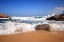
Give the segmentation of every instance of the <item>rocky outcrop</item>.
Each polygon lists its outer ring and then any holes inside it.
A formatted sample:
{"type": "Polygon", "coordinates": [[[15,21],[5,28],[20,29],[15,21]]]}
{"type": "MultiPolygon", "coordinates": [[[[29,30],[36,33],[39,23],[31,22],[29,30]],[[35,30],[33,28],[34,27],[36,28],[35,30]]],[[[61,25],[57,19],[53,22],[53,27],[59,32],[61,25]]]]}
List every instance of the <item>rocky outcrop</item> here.
{"type": "Polygon", "coordinates": [[[10,16],[4,14],[0,14],[0,18],[9,18],[10,16]]]}
{"type": "Polygon", "coordinates": [[[53,27],[48,24],[43,24],[41,25],[37,25],[35,28],[35,30],[40,30],[51,31],[49,32],[54,31],[53,27]]]}
{"type": "Polygon", "coordinates": [[[64,13],[60,15],[55,15],[48,18],[45,20],[51,20],[60,21],[64,21],[64,13]]]}

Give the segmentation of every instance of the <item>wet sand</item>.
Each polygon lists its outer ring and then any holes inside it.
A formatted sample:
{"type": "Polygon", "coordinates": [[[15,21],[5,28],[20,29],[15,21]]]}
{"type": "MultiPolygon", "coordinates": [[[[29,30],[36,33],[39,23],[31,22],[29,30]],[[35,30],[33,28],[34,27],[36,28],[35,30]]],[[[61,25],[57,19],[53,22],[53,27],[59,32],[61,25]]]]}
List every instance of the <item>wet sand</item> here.
{"type": "Polygon", "coordinates": [[[0,42],[64,42],[64,32],[49,32],[41,30],[42,31],[36,31],[24,33],[20,33],[11,35],[0,35],[0,42]]]}

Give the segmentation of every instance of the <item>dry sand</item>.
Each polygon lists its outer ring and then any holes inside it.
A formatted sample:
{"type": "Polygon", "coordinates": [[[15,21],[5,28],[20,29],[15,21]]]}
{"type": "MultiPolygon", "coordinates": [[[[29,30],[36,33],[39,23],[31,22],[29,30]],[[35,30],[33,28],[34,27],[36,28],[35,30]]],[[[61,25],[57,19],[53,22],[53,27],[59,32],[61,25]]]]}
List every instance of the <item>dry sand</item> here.
{"type": "Polygon", "coordinates": [[[0,42],[64,42],[64,32],[49,32],[41,30],[39,31],[37,31],[25,33],[20,33],[12,35],[1,35],[0,38],[0,42]]]}

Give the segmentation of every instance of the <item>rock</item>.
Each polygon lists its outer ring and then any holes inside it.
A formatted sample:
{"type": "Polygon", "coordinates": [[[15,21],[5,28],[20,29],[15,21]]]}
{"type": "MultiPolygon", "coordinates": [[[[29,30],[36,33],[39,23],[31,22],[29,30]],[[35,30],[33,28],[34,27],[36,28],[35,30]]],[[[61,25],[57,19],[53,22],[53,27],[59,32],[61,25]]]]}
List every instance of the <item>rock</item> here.
{"type": "Polygon", "coordinates": [[[60,21],[64,21],[64,13],[60,15],[55,15],[48,18],[45,20],[51,20],[60,21]]]}
{"type": "Polygon", "coordinates": [[[54,31],[53,27],[48,24],[43,24],[41,25],[37,25],[35,28],[35,30],[40,30],[51,31],[49,32],[54,31]]]}
{"type": "Polygon", "coordinates": [[[10,16],[4,14],[0,14],[0,18],[9,18],[10,16]]]}

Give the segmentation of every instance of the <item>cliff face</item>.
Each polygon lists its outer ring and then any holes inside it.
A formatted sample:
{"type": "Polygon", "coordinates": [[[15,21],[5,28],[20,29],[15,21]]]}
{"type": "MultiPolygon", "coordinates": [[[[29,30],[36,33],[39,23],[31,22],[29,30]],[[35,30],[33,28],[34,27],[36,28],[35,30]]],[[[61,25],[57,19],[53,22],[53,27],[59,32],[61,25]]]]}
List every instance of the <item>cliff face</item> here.
{"type": "Polygon", "coordinates": [[[9,18],[10,16],[4,14],[0,14],[0,18],[9,18]]]}
{"type": "Polygon", "coordinates": [[[64,21],[64,12],[63,14],[57,15],[52,16],[46,19],[47,20],[51,20],[60,21],[64,21]]]}

